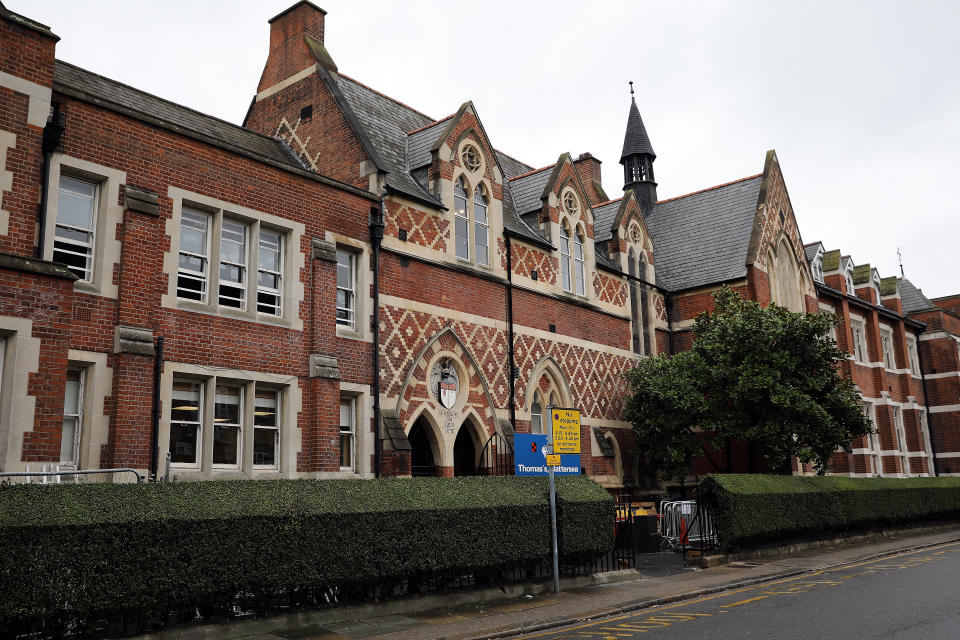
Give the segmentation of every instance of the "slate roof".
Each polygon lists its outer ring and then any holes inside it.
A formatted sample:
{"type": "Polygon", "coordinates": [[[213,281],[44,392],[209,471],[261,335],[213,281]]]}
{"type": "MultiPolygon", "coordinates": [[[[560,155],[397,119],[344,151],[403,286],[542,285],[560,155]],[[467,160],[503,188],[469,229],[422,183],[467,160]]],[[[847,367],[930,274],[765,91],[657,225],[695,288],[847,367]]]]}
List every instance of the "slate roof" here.
{"type": "MultiPolygon", "coordinates": [[[[387,172],[386,181],[389,187],[402,193],[442,206],[438,199],[416,180],[409,172],[430,163],[430,149],[445,129],[443,125],[449,118],[438,121],[380,93],[353,79],[339,74],[330,75],[369,141],[383,169],[387,172]]],[[[508,186],[504,190],[504,229],[537,245],[550,247],[549,242],[519,219],[515,196],[508,186]]],[[[526,172],[530,170],[528,166],[497,151],[497,159],[508,176],[515,171],[526,172]]]]}
{"type": "Polygon", "coordinates": [[[816,256],[820,249],[823,244],[819,241],[804,245],[805,257],[808,264],[811,263],[816,256]]]}
{"type": "Polygon", "coordinates": [[[621,205],[622,197],[593,207],[595,242],[599,243],[608,241],[612,236],[612,224],[621,205]]]}
{"type": "Polygon", "coordinates": [[[509,179],[522,174],[532,171],[534,167],[528,165],[504,153],[495,150],[498,161],[505,174],[504,178],[509,179]]]}
{"type": "Polygon", "coordinates": [[[439,135],[446,129],[441,125],[449,120],[448,117],[408,134],[406,143],[407,147],[406,154],[409,169],[415,169],[430,164],[432,159],[431,154],[431,150],[439,135]]]}
{"type": "Polygon", "coordinates": [[[930,309],[938,307],[934,303],[923,294],[921,290],[915,287],[911,281],[905,278],[901,278],[899,282],[902,306],[905,313],[909,313],[930,309]]]}
{"type": "Polygon", "coordinates": [[[631,106],[629,112],[622,153],[620,161],[622,163],[624,158],[630,155],[637,154],[648,154],[656,157],[638,109],[635,99],[631,99],[631,106]]]}
{"type": "Polygon", "coordinates": [[[418,198],[424,198],[439,204],[436,198],[422,187],[410,174],[407,167],[407,132],[417,130],[436,121],[346,76],[334,74],[335,83],[369,139],[379,160],[387,172],[386,182],[391,188],[418,198]]]}
{"type": "Polygon", "coordinates": [[[646,225],[656,248],[656,275],[659,286],[674,291],[745,277],[747,252],[758,202],[762,175],[748,178],[684,196],[656,203],[646,218],[646,225]]]}
{"type": "Polygon", "coordinates": [[[512,193],[516,210],[520,215],[542,208],[542,202],[541,197],[555,165],[551,165],[541,169],[521,175],[521,177],[509,180],[509,188],[512,193]]]}
{"type": "Polygon", "coordinates": [[[304,167],[290,148],[281,141],[160,98],[57,59],[54,66],[54,90],[108,107],[113,107],[147,117],[165,128],[187,135],[192,134],[208,141],[303,172],[304,167]]]}

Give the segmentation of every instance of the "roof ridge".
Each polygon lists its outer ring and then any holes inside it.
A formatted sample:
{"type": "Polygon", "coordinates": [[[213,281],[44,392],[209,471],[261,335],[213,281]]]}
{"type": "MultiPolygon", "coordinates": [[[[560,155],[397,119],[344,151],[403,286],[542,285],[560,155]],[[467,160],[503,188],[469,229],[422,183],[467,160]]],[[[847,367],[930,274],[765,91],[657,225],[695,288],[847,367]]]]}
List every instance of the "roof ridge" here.
{"type": "MultiPolygon", "coordinates": [[[[193,113],[206,118],[212,119],[255,136],[261,137],[276,142],[280,139],[243,126],[216,116],[209,114],[151,93],[120,81],[97,73],[58,58],[56,58],[55,62],[71,67],[85,73],[89,74],[147,96],[193,113]]],[[[116,102],[107,100],[116,104],[116,102]]]]}
{"type": "Polygon", "coordinates": [[[509,178],[509,181],[520,179],[555,167],[557,163],[553,163],[553,164],[521,174],[512,178],[509,178]]]}
{"type": "Polygon", "coordinates": [[[338,72],[339,76],[356,84],[401,106],[422,116],[429,119],[432,122],[437,122],[436,119],[410,106],[405,103],[382,92],[377,90],[372,87],[349,76],[338,72]]]}
{"type": "Polygon", "coordinates": [[[823,244],[822,241],[817,240],[819,241],[814,241],[803,245],[804,247],[811,246],[817,244],[823,244]]]}
{"type": "Polygon", "coordinates": [[[613,203],[623,201],[623,195],[619,198],[613,199],[598,203],[594,204],[591,208],[597,208],[608,205],[613,203]]]}
{"type": "Polygon", "coordinates": [[[515,156],[502,151],[502,150],[494,148],[493,151],[507,157],[516,162],[525,166],[529,167],[532,166],[525,162],[520,160],[515,156]]]}
{"type": "Polygon", "coordinates": [[[435,126],[442,123],[451,118],[457,114],[450,114],[450,115],[413,130],[406,132],[406,135],[409,136],[420,132],[435,126]]]}
{"type": "Polygon", "coordinates": [[[734,184],[762,177],[762,173],[753,175],[710,187],[671,198],[659,200],[654,204],[660,204],[673,201],[717,189],[734,184]]]}

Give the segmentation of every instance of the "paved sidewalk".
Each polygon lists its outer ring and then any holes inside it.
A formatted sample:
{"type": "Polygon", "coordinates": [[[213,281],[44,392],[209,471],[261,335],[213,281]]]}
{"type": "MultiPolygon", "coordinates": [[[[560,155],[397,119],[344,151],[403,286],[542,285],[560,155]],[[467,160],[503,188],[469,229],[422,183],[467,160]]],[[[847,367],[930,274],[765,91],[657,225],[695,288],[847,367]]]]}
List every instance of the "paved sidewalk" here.
{"type": "Polygon", "coordinates": [[[574,621],[599,617],[713,591],[834,566],[913,548],[960,540],[960,528],[932,534],[893,537],[877,542],[824,548],[769,560],[748,560],[706,569],[684,568],[666,563],[651,567],[641,567],[635,579],[616,583],[562,587],[561,593],[522,594],[517,597],[479,603],[455,604],[470,594],[455,594],[430,600],[436,604],[445,598],[447,606],[426,611],[413,599],[380,605],[283,615],[266,619],[187,628],[141,636],[141,640],[171,640],[183,638],[201,638],[205,640],[347,640],[362,638],[381,640],[462,640],[515,635],[574,621]]]}

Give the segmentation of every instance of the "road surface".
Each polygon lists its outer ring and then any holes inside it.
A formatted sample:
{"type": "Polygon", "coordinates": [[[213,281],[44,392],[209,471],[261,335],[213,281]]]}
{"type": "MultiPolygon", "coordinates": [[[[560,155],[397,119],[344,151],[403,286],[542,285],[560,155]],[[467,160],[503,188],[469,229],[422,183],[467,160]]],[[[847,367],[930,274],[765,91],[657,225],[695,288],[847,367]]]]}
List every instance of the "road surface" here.
{"type": "Polygon", "coordinates": [[[744,639],[813,640],[824,638],[841,638],[845,640],[960,640],[960,542],[944,545],[803,575],[595,621],[516,637],[525,640],[621,640],[636,638],[664,640],[695,639],[723,640],[744,639]]]}

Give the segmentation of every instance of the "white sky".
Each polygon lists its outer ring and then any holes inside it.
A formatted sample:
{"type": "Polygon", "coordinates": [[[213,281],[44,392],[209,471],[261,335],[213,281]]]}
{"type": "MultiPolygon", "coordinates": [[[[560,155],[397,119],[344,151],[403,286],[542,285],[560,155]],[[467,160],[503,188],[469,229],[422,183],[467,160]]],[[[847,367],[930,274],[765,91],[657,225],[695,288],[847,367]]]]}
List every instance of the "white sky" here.
{"type": "MultiPolygon", "coordinates": [[[[960,165],[960,1],[816,1],[592,2],[376,2],[316,0],[326,11],[326,45],[341,72],[437,118],[453,113],[465,100],[472,99],[495,147],[537,168],[554,162],[561,152],[590,152],[603,161],[604,187],[612,198],[622,191],[622,167],[618,164],[629,105],[628,80],[636,82],[638,104],[658,158],[655,167],[660,199],[675,196],[762,172],[765,151],[774,147],[780,159],[804,242],[820,241],[880,270],[881,276],[899,275],[896,250],[902,249],[905,274],[930,297],[960,293],[960,202],[955,196],[960,165]]],[[[239,124],[254,93],[268,52],[268,20],[295,0],[164,0],[3,0],[8,8],[49,25],[59,35],[58,58],[198,110],[239,124]]]]}

